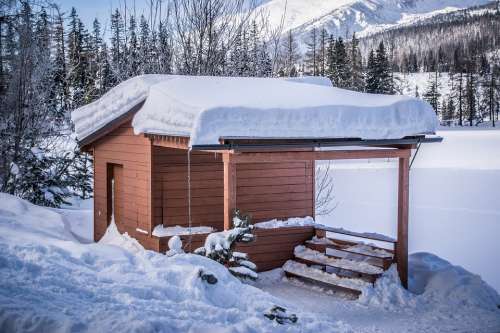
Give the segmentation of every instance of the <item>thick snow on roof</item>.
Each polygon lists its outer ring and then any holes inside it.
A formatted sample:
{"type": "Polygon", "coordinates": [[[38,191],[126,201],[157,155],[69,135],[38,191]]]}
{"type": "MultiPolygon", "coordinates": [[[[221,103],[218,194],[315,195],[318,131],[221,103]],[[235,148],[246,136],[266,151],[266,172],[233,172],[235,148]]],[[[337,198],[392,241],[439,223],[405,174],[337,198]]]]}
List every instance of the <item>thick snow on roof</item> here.
{"type": "Polygon", "coordinates": [[[412,97],[368,94],[333,88],[327,79],[315,78],[282,79],[274,78],[198,77],[186,76],[148,75],[133,78],[120,84],[97,101],[74,111],[72,116],[78,137],[81,140],[129,110],[135,105],[145,100],[144,104],[134,117],[132,124],[136,133],[189,136],[191,145],[218,144],[220,138],[239,136],[260,138],[338,138],[395,139],[410,135],[434,133],[438,124],[434,110],[428,103],[412,97]]]}

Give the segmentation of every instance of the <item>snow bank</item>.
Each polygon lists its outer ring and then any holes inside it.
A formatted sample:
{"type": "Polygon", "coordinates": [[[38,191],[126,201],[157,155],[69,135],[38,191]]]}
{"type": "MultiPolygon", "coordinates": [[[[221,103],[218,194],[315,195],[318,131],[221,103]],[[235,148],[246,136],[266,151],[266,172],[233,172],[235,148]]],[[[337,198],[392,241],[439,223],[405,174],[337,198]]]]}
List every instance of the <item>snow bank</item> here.
{"type": "Polygon", "coordinates": [[[162,225],[157,225],[154,229],[152,235],[158,237],[164,237],[185,235],[194,234],[207,234],[212,232],[215,230],[211,227],[207,226],[191,227],[192,228],[178,226],[170,227],[165,227],[162,225]]]}
{"type": "Polygon", "coordinates": [[[238,136],[260,137],[301,138],[305,137],[382,139],[399,138],[410,135],[434,133],[438,124],[435,113],[429,104],[421,100],[405,96],[367,94],[330,87],[324,79],[298,78],[299,79],[171,76],[147,75],[133,78],[123,82],[97,101],[74,111],[72,115],[78,138],[81,140],[107,123],[123,114],[136,104],[145,100],[144,106],[134,116],[132,123],[135,133],[190,136],[190,145],[218,144],[221,137],[238,136]]]}
{"type": "Polygon", "coordinates": [[[500,313],[500,296],[495,290],[482,280],[480,276],[471,273],[459,266],[455,266],[433,254],[427,253],[416,253],[409,256],[409,291],[401,287],[395,264],[376,281],[375,288],[366,288],[360,298],[360,302],[368,305],[381,307],[393,310],[399,308],[414,308],[423,307],[429,304],[438,304],[449,311],[456,309],[481,309],[500,313]]]}
{"type": "Polygon", "coordinates": [[[500,306],[500,296],[495,290],[482,280],[480,276],[471,273],[459,266],[452,265],[447,261],[432,254],[422,252],[413,254],[409,257],[410,277],[409,284],[412,291],[421,295],[427,299],[432,299],[438,302],[445,302],[450,305],[455,306],[465,306],[481,308],[494,311],[500,306]]]}
{"type": "Polygon", "coordinates": [[[243,284],[229,273],[226,268],[212,260],[198,255],[180,254],[170,257],[144,249],[134,240],[126,235],[119,234],[113,224],[99,244],[81,244],[74,239],[60,214],[52,210],[35,206],[12,196],[0,193],[0,332],[276,332],[313,332],[330,330],[341,331],[336,324],[323,319],[316,318],[314,314],[296,310],[300,322],[294,325],[279,326],[262,315],[275,305],[283,305],[282,301],[254,287],[243,284]],[[200,272],[213,274],[219,283],[210,285],[200,279],[200,272]]]}
{"type": "Polygon", "coordinates": [[[274,219],[273,220],[256,223],[253,225],[257,228],[266,229],[270,229],[286,227],[295,227],[308,226],[312,226],[316,223],[312,217],[305,217],[303,218],[297,217],[295,218],[290,218],[286,220],[282,220],[274,219]]]}

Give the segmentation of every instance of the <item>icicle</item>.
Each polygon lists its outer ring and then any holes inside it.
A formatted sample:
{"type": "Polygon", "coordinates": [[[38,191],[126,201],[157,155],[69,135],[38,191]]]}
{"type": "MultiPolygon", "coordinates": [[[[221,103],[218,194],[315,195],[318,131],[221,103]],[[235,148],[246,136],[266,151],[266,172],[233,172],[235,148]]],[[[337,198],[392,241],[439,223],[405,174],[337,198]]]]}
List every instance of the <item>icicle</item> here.
{"type": "Polygon", "coordinates": [[[187,179],[188,183],[188,249],[190,253],[191,251],[192,235],[192,229],[191,208],[191,148],[189,148],[188,151],[187,155],[188,167],[187,179]]]}

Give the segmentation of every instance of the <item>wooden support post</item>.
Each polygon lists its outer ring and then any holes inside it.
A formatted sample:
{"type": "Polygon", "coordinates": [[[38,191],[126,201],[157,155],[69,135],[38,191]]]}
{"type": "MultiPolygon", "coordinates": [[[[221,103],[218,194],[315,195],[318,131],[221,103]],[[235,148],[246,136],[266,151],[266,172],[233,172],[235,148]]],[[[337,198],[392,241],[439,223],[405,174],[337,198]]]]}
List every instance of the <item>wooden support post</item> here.
{"type": "Polygon", "coordinates": [[[408,226],[409,204],[409,158],[405,157],[399,159],[398,196],[398,225],[396,251],[396,258],[398,271],[402,285],[406,288],[408,288],[408,226]]]}
{"type": "Polygon", "coordinates": [[[232,228],[232,218],[233,212],[236,207],[236,165],[233,160],[233,154],[226,152],[223,153],[224,175],[224,229],[227,230],[232,228]]]}

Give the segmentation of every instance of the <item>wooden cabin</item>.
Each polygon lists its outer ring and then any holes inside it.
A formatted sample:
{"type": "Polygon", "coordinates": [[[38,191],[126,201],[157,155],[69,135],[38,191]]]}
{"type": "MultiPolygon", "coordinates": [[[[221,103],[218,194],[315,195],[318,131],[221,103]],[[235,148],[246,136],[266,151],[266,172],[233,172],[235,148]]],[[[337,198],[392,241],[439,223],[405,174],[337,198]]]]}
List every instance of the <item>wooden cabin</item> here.
{"type": "MultiPolygon", "coordinates": [[[[262,271],[280,267],[288,260],[294,258],[294,247],[305,243],[311,248],[325,252],[328,245],[311,242],[313,236],[333,238],[332,234],[347,234],[354,237],[375,239],[389,244],[390,262],[397,262],[400,276],[405,287],[407,282],[409,183],[409,167],[412,150],[422,143],[440,141],[424,135],[434,130],[425,121],[421,133],[406,133],[404,137],[365,138],[351,135],[344,137],[343,130],[334,130],[339,124],[331,123],[331,129],[323,123],[336,108],[327,102],[309,107],[304,112],[312,111],[323,124],[316,124],[321,130],[315,131],[314,119],[310,122],[311,130],[305,130],[297,136],[287,135],[287,129],[277,130],[277,119],[267,119],[262,110],[262,101],[254,102],[268,94],[273,96],[282,92],[293,94],[290,101],[273,101],[267,110],[279,109],[279,118],[291,127],[306,128],[300,122],[310,118],[287,119],[287,112],[299,112],[286,104],[297,105],[312,93],[329,96],[330,91],[340,91],[324,81],[269,79],[188,77],[152,75],[134,78],[121,84],[97,101],[73,112],[73,117],[81,149],[91,154],[94,162],[94,237],[96,242],[103,236],[113,217],[120,233],[126,232],[148,249],[165,252],[169,236],[159,237],[153,234],[158,224],[167,227],[197,227],[208,226],[218,231],[231,228],[232,211],[236,208],[251,215],[254,222],[311,216],[315,215],[315,162],[319,160],[390,158],[399,160],[398,222],[397,239],[383,238],[317,225],[268,229],[255,229],[256,241],[239,246],[262,271]],[[245,91],[245,97],[232,96],[226,106],[221,100],[233,89],[245,91]],[[215,86],[214,91],[202,92],[201,102],[195,100],[202,87],[215,86]],[[242,108],[234,108],[237,99],[242,98],[242,108]],[[202,129],[199,133],[189,132],[191,128],[202,129]],[[271,128],[264,128],[268,122],[274,124],[271,128]],[[252,112],[261,113],[255,119],[252,112]],[[242,129],[241,122],[249,126],[242,129]]],[[[195,249],[203,244],[206,234],[181,235],[186,249],[195,249]]],[[[348,252],[353,243],[335,238],[335,245],[339,251],[348,252]]],[[[389,266],[387,259],[374,256],[385,269],[389,266]]],[[[421,112],[428,112],[427,105],[419,105],[421,112]]],[[[417,103],[414,99],[404,98],[412,103],[417,103]]],[[[408,121],[415,122],[414,114],[408,121]]]]}

